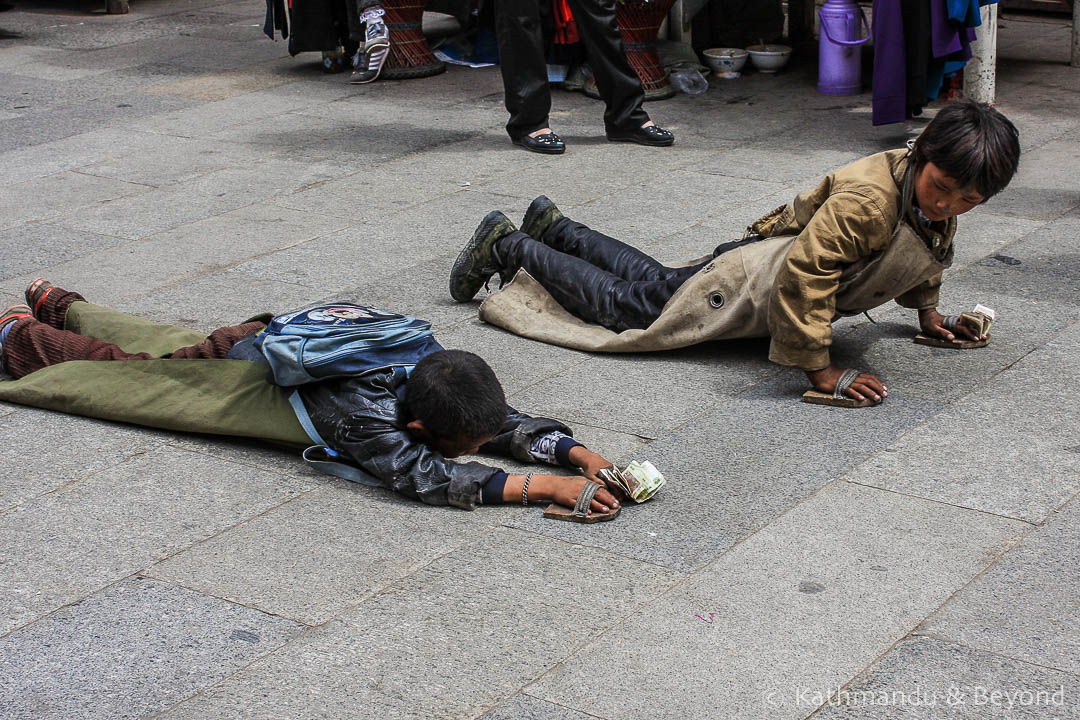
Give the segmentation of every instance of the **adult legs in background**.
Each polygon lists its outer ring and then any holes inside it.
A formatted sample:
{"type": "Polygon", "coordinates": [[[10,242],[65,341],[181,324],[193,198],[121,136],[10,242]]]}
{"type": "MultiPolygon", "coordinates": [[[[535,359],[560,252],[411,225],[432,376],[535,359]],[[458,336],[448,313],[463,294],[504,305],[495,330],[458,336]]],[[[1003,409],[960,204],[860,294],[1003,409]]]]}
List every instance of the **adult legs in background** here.
{"type": "Polygon", "coordinates": [[[642,107],[644,92],[640,80],[629,64],[623,50],[621,35],[616,21],[615,8],[616,0],[569,0],[570,7],[586,50],[597,88],[606,105],[604,117],[607,133],[637,130],[649,121],[649,117],[642,107]]]}
{"type": "Polygon", "coordinates": [[[383,19],[384,13],[383,0],[346,0],[346,13],[348,24],[349,39],[359,45],[354,69],[350,79],[351,84],[365,84],[377,79],[388,56],[390,47],[389,31],[383,19]]]}
{"type": "Polygon", "coordinates": [[[545,53],[538,0],[495,0],[495,28],[500,57],[500,70],[503,82],[505,105],[511,116],[505,128],[512,141],[517,142],[531,133],[548,128],[551,97],[547,77],[545,53]]]}

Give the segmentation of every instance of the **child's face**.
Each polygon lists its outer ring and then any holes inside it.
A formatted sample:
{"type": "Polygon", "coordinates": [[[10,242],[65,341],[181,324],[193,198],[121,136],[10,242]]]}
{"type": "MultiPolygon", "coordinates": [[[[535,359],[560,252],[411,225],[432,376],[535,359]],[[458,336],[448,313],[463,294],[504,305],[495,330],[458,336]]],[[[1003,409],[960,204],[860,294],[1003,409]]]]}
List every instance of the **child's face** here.
{"type": "Polygon", "coordinates": [[[914,190],[918,206],[931,221],[942,221],[964,213],[983,202],[985,198],[972,187],[961,188],[955,180],[949,176],[932,162],[927,162],[916,176],[914,190]]]}
{"type": "Polygon", "coordinates": [[[434,438],[433,443],[442,455],[447,458],[453,458],[465,455],[473,455],[477,453],[480,447],[490,441],[494,435],[477,438],[473,438],[463,435],[459,435],[452,438],[434,438]]]}

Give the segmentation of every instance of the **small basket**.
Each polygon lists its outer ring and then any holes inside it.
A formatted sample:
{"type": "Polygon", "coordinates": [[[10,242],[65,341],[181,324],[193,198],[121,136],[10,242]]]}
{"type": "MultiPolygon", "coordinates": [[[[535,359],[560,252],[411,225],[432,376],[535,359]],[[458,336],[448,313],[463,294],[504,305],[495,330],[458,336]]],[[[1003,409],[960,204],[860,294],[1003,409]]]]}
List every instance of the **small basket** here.
{"type": "Polygon", "coordinates": [[[385,20],[390,36],[390,52],[380,76],[385,79],[408,79],[432,76],[445,71],[445,64],[434,56],[422,32],[422,21],[426,0],[385,0],[385,20]]]}
{"type": "Polygon", "coordinates": [[[676,92],[661,64],[657,50],[657,38],[660,27],[674,3],[674,0],[652,0],[648,2],[630,1],[616,4],[616,19],[621,31],[625,53],[628,63],[638,76],[644,89],[646,100],[658,100],[672,97],[676,92]]]}

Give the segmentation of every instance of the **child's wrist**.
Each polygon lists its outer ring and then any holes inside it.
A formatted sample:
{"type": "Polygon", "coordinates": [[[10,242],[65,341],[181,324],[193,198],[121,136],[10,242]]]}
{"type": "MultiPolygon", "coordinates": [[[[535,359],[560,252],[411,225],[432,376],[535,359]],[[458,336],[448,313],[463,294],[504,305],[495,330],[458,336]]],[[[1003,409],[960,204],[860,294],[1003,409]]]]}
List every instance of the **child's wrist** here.
{"type": "Polygon", "coordinates": [[[587,469],[593,466],[603,467],[609,464],[598,454],[579,444],[570,449],[568,454],[568,458],[573,465],[583,469],[587,469]]]}
{"type": "Polygon", "coordinates": [[[552,480],[554,476],[546,475],[538,475],[534,474],[529,485],[529,502],[548,501],[552,499],[554,489],[552,480]]]}

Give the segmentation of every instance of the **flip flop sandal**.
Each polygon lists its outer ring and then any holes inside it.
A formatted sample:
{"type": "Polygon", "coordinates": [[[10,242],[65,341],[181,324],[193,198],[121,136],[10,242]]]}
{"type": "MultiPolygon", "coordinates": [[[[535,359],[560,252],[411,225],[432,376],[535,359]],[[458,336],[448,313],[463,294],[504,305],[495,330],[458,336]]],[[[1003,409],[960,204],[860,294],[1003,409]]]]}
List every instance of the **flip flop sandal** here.
{"type": "Polygon", "coordinates": [[[593,482],[588,482],[583,488],[577,499],[575,508],[571,509],[557,503],[551,503],[543,514],[545,518],[568,521],[578,523],[593,523],[611,520],[618,516],[622,508],[615,508],[606,513],[590,512],[590,505],[596,493],[603,485],[593,482]]]}
{"type": "Polygon", "coordinates": [[[981,340],[956,339],[952,340],[927,335],[923,333],[918,333],[913,340],[914,343],[934,347],[953,349],[972,349],[986,346],[990,340],[989,336],[981,340]]]}

